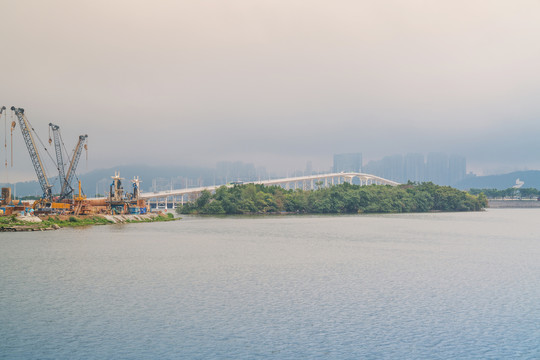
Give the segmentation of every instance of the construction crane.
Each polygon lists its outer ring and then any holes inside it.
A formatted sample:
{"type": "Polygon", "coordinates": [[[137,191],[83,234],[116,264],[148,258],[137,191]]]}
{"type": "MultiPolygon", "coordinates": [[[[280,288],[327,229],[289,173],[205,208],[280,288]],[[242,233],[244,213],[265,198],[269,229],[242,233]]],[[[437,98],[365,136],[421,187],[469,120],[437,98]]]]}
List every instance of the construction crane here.
{"type": "Polygon", "coordinates": [[[82,151],[85,146],[86,139],[88,138],[88,135],[80,135],[78,142],[74,150],[73,156],[70,163],[70,166],[66,175],[63,182],[60,195],[60,199],[63,199],[70,195],[73,191],[73,188],[71,187],[71,183],[75,173],[82,151]]]}
{"type": "Polygon", "coordinates": [[[52,202],[52,187],[49,182],[42,162],[37,149],[34,139],[30,130],[32,130],[24,113],[24,109],[12,106],[11,109],[14,112],[18,119],[22,134],[24,139],[36,173],[43,193],[43,198],[51,202],[52,202]]]}
{"type": "MultiPolygon", "coordinates": [[[[51,123],[48,124],[53,133],[54,142],[55,148],[56,159],[56,163],[59,174],[59,179],[61,185],[65,182],[65,172],[62,152],[60,134],[59,130],[60,128],[59,126],[51,123]]],[[[51,143],[51,139],[49,139],[49,143],[51,143]]]]}
{"type": "MultiPolygon", "coordinates": [[[[87,135],[81,135],[73,153],[74,155],[68,171],[68,176],[65,172],[65,165],[63,160],[62,149],[61,145],[63,144],[60,133],[60,126],[50,123],[48,124],[53,134],[56,157],[56,163],[59,174],[59,179],[61,186],[61,190],[59,200],[67,198],[73,191],[71,184],[72,179],[75,172],[82,148],[87,135]]],[[[49,143],[51,143],[52,139],[49,139],[49,143]]]]}
{"type": "MultiPolygon", "coordinates": [[[[67,175],[65,172],[65,166],[64,164],[61,145],[62,143],[59,126],[51,123],[48,124],[53,134],[56,157],[57,162],[56,163],[59,173],[59,179],[62,187],[60,192],[59,201],[68,197],[74,190],[71,183],[80,158],[81,153],[86,141],[87,135],[81,135],[73,152],[73,157],[71,160],[67,175]]],[[[50,138],[48,142],[53,142],[50,138]]]]}
{"type": "MultiPolygon", "coordinates": [[[[8,166],[7,159],[7,114],[5,117],[5,131],[6,129],[5,138],[5,143],[4,145],[6,154],[5,155],[5,165],[7,170],[7,164],[8,166]]],[[[0,109],[0,118],[4,110],[6,110],[6,107],[4,106],[3,105],[0,109]]]]}

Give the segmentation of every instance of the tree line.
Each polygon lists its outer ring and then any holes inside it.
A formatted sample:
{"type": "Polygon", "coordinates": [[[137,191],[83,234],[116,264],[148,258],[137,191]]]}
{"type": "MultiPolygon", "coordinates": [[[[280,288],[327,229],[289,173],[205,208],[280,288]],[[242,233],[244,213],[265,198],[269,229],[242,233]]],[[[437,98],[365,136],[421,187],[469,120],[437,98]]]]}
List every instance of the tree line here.
{"type": "Polygon", "coordinates": [[[368,213],[395,213],[441,211],[479,211],[487,206],[486,196],[482,193],[475,195],[446,186],[440,186],[429,182],[420,184],[410,183],[398,186],[378,185],[361,186],[347,183],[325,188],[309,191],[297,190],[286,190],[278,186],[269,186],[250,184],[235,185],[231,187],[221,186],[213,194],[204,190],[194,202],[190,202],[178,207],[176,211],[181,214],[261,214],[284,213],[337,214],[368,213]]]}
{"type": "Polygon", "coordinates": [[[518,189],[514,188],[510,188],[501,190],[495,189],[470,189],[469,192],[470,194],[475,195],[482,193],[488,198],[494,199],[497,198],[520,197],[518,198],[532,199],[540,197],[540,191],[534,188],[522,188],[518,189]]]}

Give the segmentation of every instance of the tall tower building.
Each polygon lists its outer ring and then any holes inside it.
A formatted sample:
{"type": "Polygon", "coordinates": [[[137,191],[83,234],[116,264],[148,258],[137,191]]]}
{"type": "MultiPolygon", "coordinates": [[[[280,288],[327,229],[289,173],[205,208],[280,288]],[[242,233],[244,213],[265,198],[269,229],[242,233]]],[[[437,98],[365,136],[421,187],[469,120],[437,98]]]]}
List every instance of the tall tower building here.
{"type": "Polygon", "coordinates": [[[466,161],[465,157],[457,155],[450,155],[448,161],[449,165],[449,184],[452,185],[458,182],[463,179],[466,175],[466,161]]]}
{"type": "Polygon", "coordinates": [[[398,182],[403,182],[404,178],[403,155],[393,155],[391,156],[387,156],[382,159],[383,172],[382,177],[391,180],[398,182]]]}
{"type": "Polygon", "coordinates": [[[362,172],[362,153],[348,153],[346,154],[334,154],[333,165],[333,172],[362,172]]]}
{"type": "Polygon", "coordinates": [[[421,182],[425,181],[425,163],[423,154],[406,154],[404,160],[404,178],[405,176],[404,182],[410,181],[417,182],[421,182]]]}
{"type": "Polygon", "coordinates": [[[448,166],[448,156],[443,153],[429,153],[427,157],[426,170],[426,180],[434,183],[440,185],[449,185],[448,166]]]}

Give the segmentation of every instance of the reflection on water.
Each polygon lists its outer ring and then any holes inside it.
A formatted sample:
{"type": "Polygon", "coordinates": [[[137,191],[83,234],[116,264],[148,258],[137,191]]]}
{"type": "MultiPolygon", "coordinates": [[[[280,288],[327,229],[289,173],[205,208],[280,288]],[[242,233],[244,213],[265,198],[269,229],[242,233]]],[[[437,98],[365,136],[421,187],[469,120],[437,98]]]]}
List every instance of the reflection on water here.
{"type": "Polygon", "coordinates": [[[286,216],[264,217],[187,218],[177,222],[120,225],[61,230],[53,232],[0,234],[0,359],[150,359],[270,359],[451,358],[540,358],[540,259],[539,209],[515,209],[470,213],[340,216],[286,216]]]}

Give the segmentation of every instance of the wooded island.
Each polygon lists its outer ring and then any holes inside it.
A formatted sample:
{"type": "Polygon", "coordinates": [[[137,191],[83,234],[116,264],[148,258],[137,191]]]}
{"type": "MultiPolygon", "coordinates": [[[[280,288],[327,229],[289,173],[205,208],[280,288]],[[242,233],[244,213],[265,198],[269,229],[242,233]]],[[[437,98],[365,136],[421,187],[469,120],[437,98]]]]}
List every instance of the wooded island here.
{"type": "Polygon", "coordinates": [[[295,190],[286,190],[278,186],[269,186],[250,184],[235,185],[231,187],[222,186],[213,194],[207,191],[203,191],[197,200],[178,207],[176,211],[181,214],[207,214],[211,215],[228,214],[262,214],[285,213],[326,214],[381,213],[395,213],[441,211],[479,211],[487,206],[487,200],[484,194],[473,195],[447,186],[440,186],[429,182],[420,184],[410,183],[397,186],[379,185],[360,186],[347,183],[311,191],[295,190]]]}

